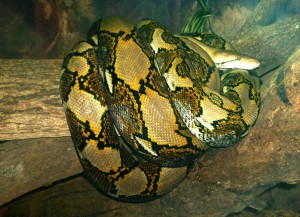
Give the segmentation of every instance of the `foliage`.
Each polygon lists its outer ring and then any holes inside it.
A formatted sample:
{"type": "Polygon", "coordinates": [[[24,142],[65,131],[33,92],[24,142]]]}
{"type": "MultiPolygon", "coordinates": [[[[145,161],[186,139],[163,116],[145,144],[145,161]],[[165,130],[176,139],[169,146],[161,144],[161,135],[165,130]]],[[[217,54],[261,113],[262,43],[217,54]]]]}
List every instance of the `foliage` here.
{"type": "Polygon", "coordinates": [[[211,24],[209,19],[211,15],[211,11],[209,10],[208,1],[209,0],[198,0],[200,7],[200,9],[193,14],[193,15],[187,22],[184,26],[181,31],[183,33],[188,33],[186,34],[193,33],[200,33],[205,32],[206,28],[207,25],[208,27],[212,33],[214,33],[211,27],[211,24]]]}

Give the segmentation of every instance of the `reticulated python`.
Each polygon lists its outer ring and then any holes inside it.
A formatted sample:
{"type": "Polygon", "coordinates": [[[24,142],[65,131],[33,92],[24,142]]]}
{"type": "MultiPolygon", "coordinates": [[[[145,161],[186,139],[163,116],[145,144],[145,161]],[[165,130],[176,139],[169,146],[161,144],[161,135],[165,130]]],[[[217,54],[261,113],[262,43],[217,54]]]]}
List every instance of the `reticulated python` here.
{"type": "Polygon", "coordinates": [[[150,20],[143,20],[136,27],[130,23],[115,17],[106,17],[96,23],[90,33],[91,43],[79,41],[65,57],[61,78],[61,94],[72,138],[85,171],[99,189],[115,199],[131,202],[142,202],[152,200],[170,191],[184,179],[191,168],[194,161],[202,155],[208,147],[225,147],[237,142],[246,136],[255,123],[260,108],[259,80],[251,69],[258,67],[258,61],[237,54],[227,46],[226,42],[204,34],[192,35],[174,35],[158,23],[150,20]],[[232,67],[232,70],[226,70],[221,77],[217,68],[227,69],[232,67]]]}

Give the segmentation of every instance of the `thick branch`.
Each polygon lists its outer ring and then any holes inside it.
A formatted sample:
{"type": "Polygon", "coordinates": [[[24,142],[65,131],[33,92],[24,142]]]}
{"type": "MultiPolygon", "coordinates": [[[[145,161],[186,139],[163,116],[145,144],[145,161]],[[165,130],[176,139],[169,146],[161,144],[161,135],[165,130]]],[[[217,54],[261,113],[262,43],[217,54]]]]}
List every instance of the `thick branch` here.
{"type": "Polygon", "coordinates": [[[77,174],[82,172],[82,168],[78,159],[71,140],[70,137],[64,137],[62,138],[43,138],[23,140],[14,141],[10,141],[0,144],[0,196],[0,206],[7,202],[24,194],[40,187],[49,185],[54,182],[77,174]]]}
{"type": "Polygon", "coordinates": [[[64,113],[59,94],[59,83],[61,60],[0,60],[0,140],[10,140],[45,137],[58,137],[70,135],[67,126],[64,113]]]}

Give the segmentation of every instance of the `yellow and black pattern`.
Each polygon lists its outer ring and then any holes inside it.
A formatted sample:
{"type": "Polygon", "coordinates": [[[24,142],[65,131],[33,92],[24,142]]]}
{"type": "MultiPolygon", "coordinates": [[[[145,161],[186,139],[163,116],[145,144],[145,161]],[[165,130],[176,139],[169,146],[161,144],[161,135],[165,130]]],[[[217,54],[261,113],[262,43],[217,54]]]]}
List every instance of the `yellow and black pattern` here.
{"type": "Polygon", "coordinates": [[[259,113],[260,100],[259,93],[259,81],[254,72],[245,70],[239,66],[240,69],[228,70],[221,78],[214,62],[215,56],[210,54],[202,47],[202,43],[197,37],[185,36],[175,36],[158,23],[150,20],[143,20],[136,27],[128,22],[116,17],[106,17],[97,22],[90,31],[91,43],[80,42],[65,56],[62,71],[60,89],[68,123],[75,146],[85,171],[99,189],[115,199],[131,202],[144,202],[158,198],[175,188],[186,176],[194,161],[202,155],[209,146],[225,147],[237,142],[246,135],[253,126],[259,113]]]}
{"type": "Polygon", "coordinates": [[[63,72],[61,78],[61,94],[66,112],[67,120],[70,127],[72,137],[82,164],[87,173],[95,183],[97,187],[107,194],[120,200],[135,202],[147,201],[152,200],[166,193],[171,190],[184,179],[191,165],[187,165],[176,168],[165,168],[147,161],[132,152],[128,146],[118,134],[111,119],[105,98],[106,91],[99,73],[99,64],[95,49],[91,45],[86,42],[80,42],[66,55],[63,66],[63,72]]]}

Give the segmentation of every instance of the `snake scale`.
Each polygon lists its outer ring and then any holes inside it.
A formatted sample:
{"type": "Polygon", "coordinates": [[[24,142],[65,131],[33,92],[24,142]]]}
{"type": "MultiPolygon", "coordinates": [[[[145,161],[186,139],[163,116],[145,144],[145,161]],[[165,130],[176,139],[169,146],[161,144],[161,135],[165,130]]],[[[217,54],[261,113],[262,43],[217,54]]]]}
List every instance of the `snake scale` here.
{"type": "Polygon", "coordinates": [[[226,147],[239,141],[249,133],[257,118],[260,106],[260,80],[252,69],[258,67],[259,62],[246,56],[236,54],[225,41],[204,34],[184,35],[174,35],[159,23],[151,20],[142,20],[135,26],[129,22],[116,17],[105,17],[94,24],[90,31],[90,42],[84,41],[77,43],[65,56],[62,69],[60,91],[71,135],[84,170],[98,189],[117,200],[129,202],[144,202],[156,199],[174,189],[186,176],[191,169],[194,161],[198,158],[210,147],[226,147]],[[222,76],[218,69],[222,69],[222,76]]]}

